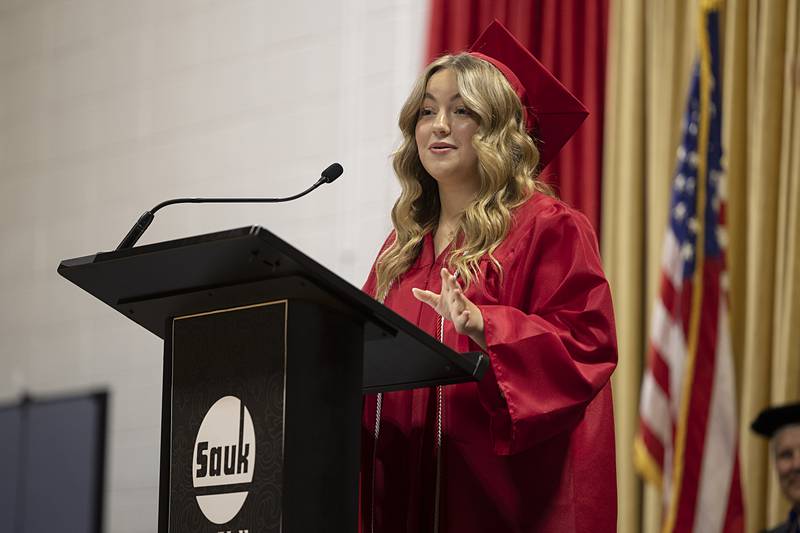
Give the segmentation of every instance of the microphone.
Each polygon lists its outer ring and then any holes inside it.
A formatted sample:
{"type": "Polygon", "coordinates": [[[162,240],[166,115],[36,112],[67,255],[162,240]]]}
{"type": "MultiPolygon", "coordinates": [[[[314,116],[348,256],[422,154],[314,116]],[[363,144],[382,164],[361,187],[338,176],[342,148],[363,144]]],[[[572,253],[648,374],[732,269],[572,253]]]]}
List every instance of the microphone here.
{"type": "Polygon", "coordinates": [[[303,192],[291,196],[279,198],[181,198],[171,199],[160,203],[150,210],[145,211],[117,247],[116,251],[133,247],[152,222],[155,214],[158,210],[169,205],[183,203],[276,203],[294,200],[306,195],[321,185],[327,183],[331,183],[343,174],[343,167],[338,163],[333,163],[326,168],[317,182],[303,192]]]}

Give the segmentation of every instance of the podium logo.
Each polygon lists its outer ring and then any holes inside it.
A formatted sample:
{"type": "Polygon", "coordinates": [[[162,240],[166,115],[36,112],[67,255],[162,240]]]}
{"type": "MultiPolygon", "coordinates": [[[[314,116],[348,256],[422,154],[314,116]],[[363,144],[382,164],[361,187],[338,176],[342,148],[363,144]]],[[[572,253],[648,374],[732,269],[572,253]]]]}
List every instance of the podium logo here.
{"type": "Polygon", "coordinates": [[[208,520],[216,524],[225,524],[236,516],[244,503],[248,493],[248,485],[252,482],[255,465],[255,434],[251,415],[240,399],[234,396],[224,396],[213,404],[203,419],[195,442],[192,469],[193,486],[197,489],[202,489],[196,497],[199,507],[208,520]]]}

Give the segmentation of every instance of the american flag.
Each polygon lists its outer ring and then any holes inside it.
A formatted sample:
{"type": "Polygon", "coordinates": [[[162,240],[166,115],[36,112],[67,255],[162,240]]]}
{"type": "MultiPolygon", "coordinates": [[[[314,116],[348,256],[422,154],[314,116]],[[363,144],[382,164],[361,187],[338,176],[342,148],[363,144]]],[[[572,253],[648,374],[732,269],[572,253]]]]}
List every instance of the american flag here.
{"type": "Polygon", "coordinates": [[[640,402],[640,423],[635,447],[637,468],[647,480],[661,486],[663,500],[663,532],[731,532],[744,530],[744,513],[739,472],[735,380],[733,369],[725,265],[725,222],[720,115],[721,107],[718,44],[718,11],[704,7],[701,22],[700,54],[695,66],[683,122],[682,141],[677,153],[677,167],[673,182],[669,221],[662,250],[660,294],[654,305],[649,343],[649,361],[643,379],[640,402]]]}

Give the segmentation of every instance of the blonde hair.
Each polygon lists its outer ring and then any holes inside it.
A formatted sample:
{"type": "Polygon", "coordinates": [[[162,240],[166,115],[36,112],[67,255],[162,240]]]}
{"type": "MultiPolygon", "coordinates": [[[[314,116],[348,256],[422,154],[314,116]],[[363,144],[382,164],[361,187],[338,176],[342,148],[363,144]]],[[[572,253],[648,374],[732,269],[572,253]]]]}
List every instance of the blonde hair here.
{"type": "Polygon", "coordinates": [[[552,195],[549,188],[535,177],[540,154],[526,131],[522,103],[502,73],[488,62],[465,53],[444,56],[431,63],[419,77],[400,112],[399,125],[403,135],[403,142],[393,155],[393,167],[403,190],[390,212],[396,237],[379,257],[376,266],[377,285],[376,297],[383,301],[393,281],[409,268],[420,252],[424,235],[437,227],[440,208],[437,183],[422,166],[415,139],[415,129],[428,82],[437,71],[449,69],[455,73],[460,96],[480,125],[472,141],[477,154],[480,183],[479,194],[460,217],[457,235],[463,236],[460,246],[452,251],[448,259],[448,266],[457,273],[467,286],[477,277],[479,260],[487,254],[499,272],[501,267],[492,254],[506,236],[511,222],[511,211],[538,190],[552,195]]]}

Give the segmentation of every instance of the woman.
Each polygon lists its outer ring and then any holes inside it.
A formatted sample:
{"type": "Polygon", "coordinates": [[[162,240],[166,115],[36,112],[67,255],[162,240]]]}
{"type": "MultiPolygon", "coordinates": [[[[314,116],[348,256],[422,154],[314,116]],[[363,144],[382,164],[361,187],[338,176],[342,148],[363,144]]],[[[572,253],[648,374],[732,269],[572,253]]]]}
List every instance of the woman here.
{"type": "Polygon", "coordinates": [[[458,352],[482,350],[490,356],[490,368],[481,382],[381,394],[365,397],[361,504],[362,530],[370,532],[523,532],[616,531],[616,503],[613,418],[609,379],[616,363],[616,344],[610,294],[602,272],[594,233],[585,218],[551,196],[535,175],[566,139],[557,139],[563,129],[529,109],[546,108],[547,102],[539,102],[525,62],[536,61],[496,22],[484,33],[482,52],[441,57],[426,68],[402,109],[399,122],[405,140],[393,158],[403,190],[392,211],[393,228],[363,289],[458,352]],[[528,134],[536,130],[542,153],[528,134]]]}

